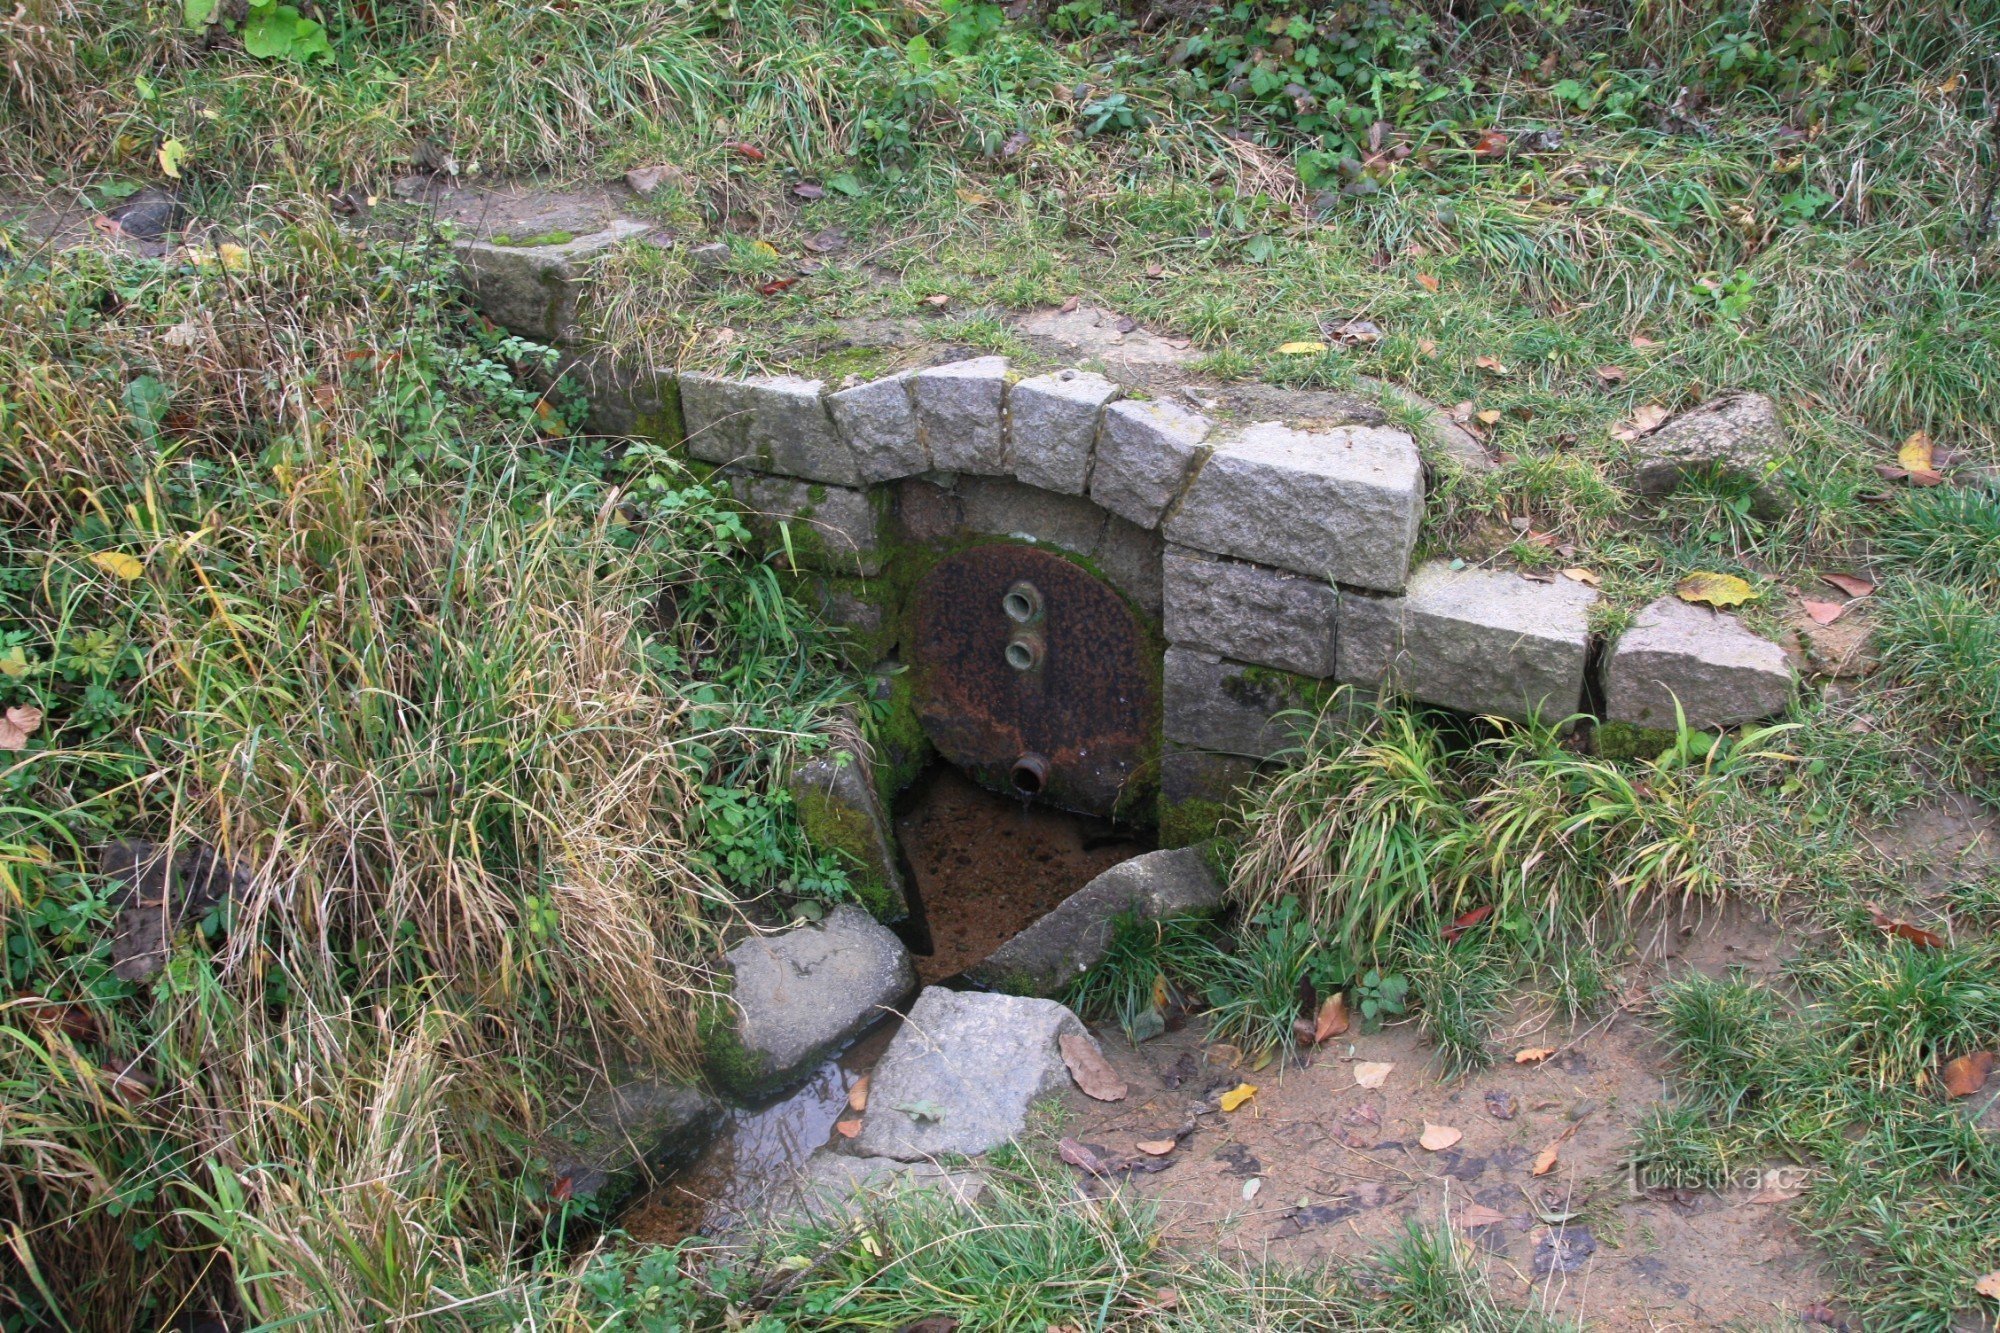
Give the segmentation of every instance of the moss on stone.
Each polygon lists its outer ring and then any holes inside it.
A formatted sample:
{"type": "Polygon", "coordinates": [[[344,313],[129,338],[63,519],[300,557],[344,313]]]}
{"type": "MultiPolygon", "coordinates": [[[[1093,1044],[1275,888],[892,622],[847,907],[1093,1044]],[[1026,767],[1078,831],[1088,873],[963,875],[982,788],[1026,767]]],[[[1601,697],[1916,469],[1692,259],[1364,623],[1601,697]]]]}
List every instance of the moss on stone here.
{"type": "Polygon", "coordinates": [[[564,245],[576,240],[575,234],[565,230],[553,230],[519,238],[503,233],[496,234],[486,239],[487,243],[497,246],[519,249],[564,245]]]}
{"type": "Polygon", "coordinates": [[[697,1018],[697,1029],[706,1069],[713,1083],[740,1098],[753,1098],[769,1090],[776,1081],[767,1058],[753,1054],[742,1043],[737,1029],[738,1012],[725,993],[714,997],[704,1004],[697,1018]]]}
{"type": "Polygon", "coordinates": [[[898,670],[886,678],[887,697],[872,713],[871,739],[875,748],[875,783],[884,809],[892,809],[896,797],[914,782],[931,760],[933,748],[917,714],[915,688],[908,670],[898,670]]]}
{"type": "Polygon", "coordinates": [[[1216,829],[1234,813],[1229,803],[1212,798],[1193,797],[1176,802],[1159,801],[1157,841],[1160,847],[1166,849],[1194,846],[1214,839],[1216,829]]]}
{"type": "MultiPolygon", "coordinates": [[[[895,921],[907,915],[908,908],[880,860],[884,850],[869,813],[837,798],[827,789],[810,782],[799,782],[793,788],[794,807],[801,828],[810,845],[818,851],[833,853],[839,860],[859,901],[879,920],[895,921]]],[[[857,762],[850,755],[834,755],[835,761],[857,762]]]]}
{"type": "Polygon", "coordinates": [[[1599,757],[1614,760],[1648,760],[1656,758],[1675,743],[1676,732],[1650,728],[1622,722],[1604,722],[1596,726],[1594,740],[1599,757]]]}

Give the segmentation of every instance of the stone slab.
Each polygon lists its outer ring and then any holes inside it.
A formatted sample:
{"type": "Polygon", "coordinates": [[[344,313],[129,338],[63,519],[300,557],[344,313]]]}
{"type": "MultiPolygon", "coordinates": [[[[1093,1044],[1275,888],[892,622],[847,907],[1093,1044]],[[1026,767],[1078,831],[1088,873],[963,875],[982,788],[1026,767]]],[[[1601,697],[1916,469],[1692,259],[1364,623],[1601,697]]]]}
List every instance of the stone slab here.
{"type": "Polygon", "coordinates": [[[1169,545],[1163,556],[1165,634],[1170,643],[1317,678],[1332,675],[1336,668],[1336,635],[1340,597],[1332,585],[1259,565],[1218,559],[1169,545]]]}
{"type": "Polygon", "coordinates": [[[1263,760],[1293,746],[1310,723],[1308,718],[1282,716],[1309,706],[1304,681],[1289,673],[1229,660],[1212,653],[1176,646],[1163,653],[1163,733],[1168,742],[1263,760]]]}
{"type": "Polygon", "coordinates": [[[835,429],[852,457],[859,482],[873,484],[929,472],[931,463],[919,435],[913,387],[914,372],[904,372],[836,392],[828,397],[827,404],[835,429]]]}
{"type": "Polygon", "coordinates": [[[604,228],[559,244],[529,246],[499,245],[487,240],[464,240],[454,244],[474,305],[489,319],[521,337],[549,343],[566,342],[575,335],[575,313],[591,260],[652,229],[650,224],[630,219],[613,219],[604,228]]]}
{"type": "Polygon", "coordinates": [[[927,1161],[908,1162],[886,1157],[858,1156],[822,1147],[808,1158],[788,1187],[779,1189],[773,1201],[776,1214],[804,1215],[827,1223],[857,1219],[884,1197],[922,1191],[932,1193],[956,1207],[976,1205],[988,1186],[985,1177],[977,1170],[951,1170],[927,1161]]]}
{"type": "Polygon", "coordinates": [[[1251,561],[1346,585],[1393,592],[1403,589],[1423,512],[1423,470],[1416,444],[1405,432],[1356,426],[1309,432],[1274,423],[1259,423],[1220,438],[1163,530],[1169,542],[1251,561]]]}
{"type": "Polygon", "coordinates": [[[1103,957],[1121,917],[1154,920],[1177,916],[1214,914],[1222,908],[1224,888],[1199,850],[1181,849],[1150,852],[1110,867],[968,971],[965,976],[975,984],[1017,995],[1056,996],[1103,957]]]}
{"type": "Polygon", "coordinates": [[[1538,583],[1513,572],[1476,569],[1452,570],[1446,562],[1433,561],[1412,574],[1406,595],[1400,598],[1343,597],[1339,676],[1344,680],[1403,693],[1424,702],[1473,714],[1524,718],[1536,710],[1548,721],[1558,721],[1578,711],[1589,648],[1588,616],[1596,590],[1564,578],[1538,583]]]}
{"type": "Polygon", "coordinates": [[[719,1067],[716,1074],[733,1087],[746,1092],[765,1091],[785,1085],[810,1072],[829,1053],[864,1030],[907,996],[916,983],[908,953],[895,935],[857,906],[843,904],[831,910],[823,921],[744,940],[726,955],[733,982],[730,998],[738,1014],[734,1035],[751,1068],[719,1067]]]}
{"type": "Polygon", "coordinates": [[[814,851],[839,857],[860,900],[880,921],[900,920],[908,915],[908,901],[890,822],[877,792],[871,765],[858,749],[841,748],[808,760],[797,767],[787,782],[802,830],[814,851]]]}
{"type": "Polygon", "coordinates": [[[665,1076],[643,1075],[593,1089],[576,1109],[552,1126],[547,1138],[547,1153],[556,1178],[570,1181],[571,1197],[611,1207],[642,1184],[657,1180],[693,1159],[721,1127],[725,1112],[721,1102],[705,1092],[665,1076]]]}
{"type": "Polygon", "coordinates": [[[1087,557],[1097,549],[1105,524],[1106,512],[1081,496],[1055,493],[1003,477],[963,477],[957,487],[962,527],[972,532],[1009,537],[1052,546],[1087,557]]]}
{"type": "Polygon", "coordinates": [[[982,475],[1006,475],[1010,471],[1005,447],[1004,410],[1008,361],[1003,357],[989,355],[917,371],[913,379],[919,432],[935,470],[982,475]]]}
{"type": "Polygon", "coordinates": [[[1100,573],[1157,623],[1163,613],[1162,557],[1164,544],[1157,529],[1140,526],[1116,515],[1108,515],[1100,541],[1092,555],[1100,573]]]}
{"type": "Polygon", "coordinates": [[[860,483],[859,468],[834,427],[818,380],[789,376],[737,379],[687,371],[679,380],[688,454],[696,459],[720,465],[738,464],[776,475],[853,487],[860,483]]]}
{"type": "Polygon", "coordinates": [[[1090,484],[1090,497],[1103,508],[1142,527],[1157,527],[1168,506],[1176,500],[1213,427],[1206,417],[1166,400],[1119,400],[1104,408],[1090,484]]]}
{"type": "Polygon", "coordinates": [[[1101,410],[1118,396],[1119,388],[1108,379],[1086,371],[1067,369],[1022,380],[1010,389],[1008,398],[1009,454],[1016,479],[1047,491],[1080,496],[1086,492],[1101,410]]]}
{"type": "Polygon", "coordinates": [[[868,492],[783,478],[751,474],[732,478],[732,493],[749,512],[750,525],[773,550],[783,550],[784,537],[779,523],[789,526],[792,563],[800,569],[869,576],[879,574],[886,560],[876,505],[868,492]]]}
{"type": "Polygon", "coordinates": [[[1789,449],[1777,404],[1764,394],[1740,392],[1721,395],[1680,414],[1632,444],[1632,485],[1643,494],[1662,495],[1675,491],[1687,477],[1710,471],[1727,478],[1753,483],[1752,513],[1765,520],[1781,519],[1793,508],[1792,496],[1777,473],[1789,449]]]}
{"type": "Polygon", "coordinates": [[[1657,729],[1672,729],[1676,723],[1676,699],[1691,728],[1705,729],[1758,720],[1783,712],[1793,696],[1794,679],[1782,647],[1749,631],[1735,616],[1687,603],[1669,595],[1644,608],[1606,656],[1604,702],[1606,719],[1657,729]]]}
{"type": "Polygon", "coordinates": [[[1059,1035],[1089,1036],[1083,1025],[1068,1008],[1048,1000],[928,987],[922,992],[872,1074],[868,1106],[854,1147],[861,1154],[915,1162],[948,1154],[975,1156],[1007,1143],[1024,1132],[1033,1103],[1061,1091],[1070,1081],[1058,1045],[1059,1035]]]}

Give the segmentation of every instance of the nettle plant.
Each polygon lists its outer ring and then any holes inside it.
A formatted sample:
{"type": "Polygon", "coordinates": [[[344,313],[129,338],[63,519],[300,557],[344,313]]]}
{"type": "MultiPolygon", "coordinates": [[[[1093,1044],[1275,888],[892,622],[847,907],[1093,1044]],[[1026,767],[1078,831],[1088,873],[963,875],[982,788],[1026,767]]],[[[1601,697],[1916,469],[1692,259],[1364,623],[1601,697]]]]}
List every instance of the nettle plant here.
{"type": "Polygon", "coordinates": [[[247,53],[259,59],[306,63],[316,59],[330,59],[333,53],[323,24],[302,14],[296,6],[273,0],[249,0],[240,22],[225,12],[224,0],[184,0],[184,18],[189,27],[198,31],[211,25],[238,34],[247,53]]]}

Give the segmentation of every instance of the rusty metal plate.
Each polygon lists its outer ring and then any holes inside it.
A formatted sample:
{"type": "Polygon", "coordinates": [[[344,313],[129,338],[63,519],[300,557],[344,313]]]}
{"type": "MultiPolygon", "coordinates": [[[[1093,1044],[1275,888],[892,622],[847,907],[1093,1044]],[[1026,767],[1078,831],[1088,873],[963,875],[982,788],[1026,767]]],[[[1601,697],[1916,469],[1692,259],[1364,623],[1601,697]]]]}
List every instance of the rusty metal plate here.
{"type": "Polygon", "coordinates": [[[1128,605],[1107,585],[1065,559],[1029,547],[998,544],[975,547],[942,560],[918,586],[913,606],[911,655],[921,723],[942,755],[993,789],[1021,791],[1070,810],[1109,815],[1137,792],[1158,718],[1158,676],[1146,635],[1128,605]]]}

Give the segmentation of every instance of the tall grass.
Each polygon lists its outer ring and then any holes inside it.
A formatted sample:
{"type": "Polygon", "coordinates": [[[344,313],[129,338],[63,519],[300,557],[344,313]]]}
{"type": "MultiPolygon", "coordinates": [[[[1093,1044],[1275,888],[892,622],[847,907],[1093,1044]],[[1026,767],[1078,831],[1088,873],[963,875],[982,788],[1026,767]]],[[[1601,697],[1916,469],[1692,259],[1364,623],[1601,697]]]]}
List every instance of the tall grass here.
{"type": "Polygon", "coordinates": [[[187,1310],[344,1329],[414,1318],[457,1324],[523,1276],[512,1261],[561,1207],[538,1168],[537,1134],[591,1079],[629,1067],[688,1072],[715,939],[755,884],[722,883],[701,843],[704,784],[757,789],[838,698],[812,647],[734,550],[735,519],[664,462],[665,503],[622,499],[598,446],[535,433],[537,394],[510,377],[533,348],[475,342],[450,309],[439,255],[372,247],[313,224],[271,238],[246,265],[115,260],[77,251],[0,275],[0,475],[11,526],[0,569],[6,661],[0,703],[45,711],[32,743],[0,764],[0,923],[17,998],[0,1006],[0,1190],[20,1205],[1,1297],[29,1318],[79,1328],[151,1327],[187,1310]],[[135,985],[109,972],[114,906],[94,868],[98,843],[130,836],[214,848],[242,873],[238,890],[206,919],[186,922],[164,973],[135,985]]]}

